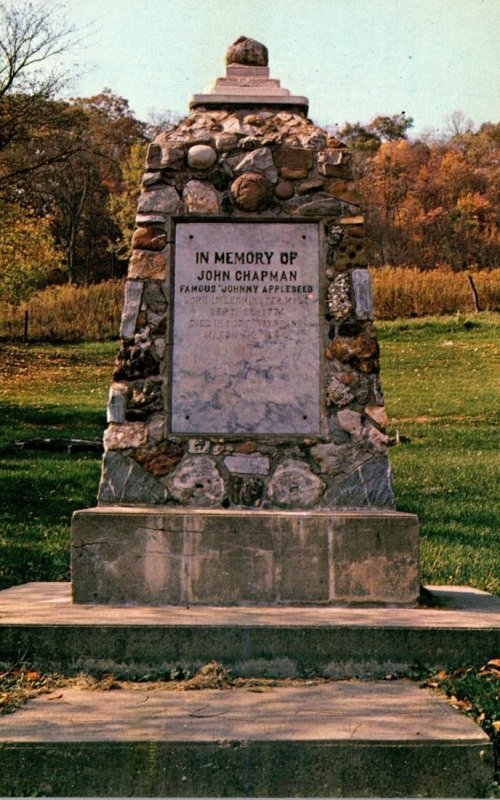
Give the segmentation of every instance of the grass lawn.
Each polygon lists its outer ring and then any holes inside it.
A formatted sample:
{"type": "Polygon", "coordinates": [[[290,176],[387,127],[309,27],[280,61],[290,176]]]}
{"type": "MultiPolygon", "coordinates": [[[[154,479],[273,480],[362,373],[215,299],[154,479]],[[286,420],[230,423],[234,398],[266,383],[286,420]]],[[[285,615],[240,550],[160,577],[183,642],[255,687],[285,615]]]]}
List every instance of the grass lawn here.
{"type": "Polygon", "coordinates": [[[422,579],[424,583],[437,583],[471,585],[500,594],[500,467],[498,426],[500,421],[500,316],[478,315],[465,318],[440,318],[379,324],[382,355],[382,375],[391,435],[398,431],[404,443],[391,449],[391,460],[395,477],[395,488],[398,509],[419,514],[421,528],[422,579]]]}
{"type": "Polygon", "coordinates": [[[34,451],[23,451],[11,446],[16,439],[51,438],[101,438],[105,423],[105,409],[117,342],[57,346],[47,345],[0,345],[0,480],[2,488],[0,495],[0,588],[33,580],[69,580],[69,537],[71,516],[74,510],[95,505],[100,471],[100,458],[91,454],[72,455],[34,451]]]}
{"type": "MultiPolygon", "coordinates": [[[[418,513],[421,522],[423,583],[468,584],[500,594],[500,539],[498,528],[500,477],[497,427],[500,415],[500,318],[489,313],[464,317],[406,320],[378,324],[382,353],[382,376],[392,437],[398,431],[402,443],[391,449],[398,509],[418,513]]],[[[72,511],[95,505],[101,460],[95,456],[21,451],[12,447],[13,440],[44,437],[100,438],[105,424],[105,407],[117,342],[65,345],[0,345],[0,588],[33,580],[64,580],[69,578],[69,531],[72,511]]]]}

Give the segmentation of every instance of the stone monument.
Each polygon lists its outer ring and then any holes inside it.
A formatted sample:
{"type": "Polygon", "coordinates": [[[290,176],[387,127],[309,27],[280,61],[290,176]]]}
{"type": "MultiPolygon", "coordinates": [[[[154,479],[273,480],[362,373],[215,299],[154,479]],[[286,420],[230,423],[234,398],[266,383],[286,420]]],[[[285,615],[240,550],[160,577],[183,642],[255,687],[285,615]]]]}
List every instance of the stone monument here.
{"type": "Polygon", "coordinates": [[[228,49],[226,76],[217,80],[211,92],[192,96],[189,115],[150,144],[139,202],[120,333],[122,340],[111,387],[98,508],[75,512],[72,531],[73,598],[76,603],[201,604],[416,604],[419,595],[418,518],[394,511],[383,396],[379,376],[379,354],[363,240],[363,217],[346,146],[307,119],[308,100],[292,94],[269,76],[267,49],[243,36],[228,49]]]}

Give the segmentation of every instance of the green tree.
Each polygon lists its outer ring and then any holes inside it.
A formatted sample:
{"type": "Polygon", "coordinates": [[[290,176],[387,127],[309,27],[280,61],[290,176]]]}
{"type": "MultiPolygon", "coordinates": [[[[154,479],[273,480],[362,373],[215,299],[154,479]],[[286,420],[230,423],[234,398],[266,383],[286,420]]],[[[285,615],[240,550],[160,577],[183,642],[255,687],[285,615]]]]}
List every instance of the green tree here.
{"type": "Polygon", "coordinates": [[[408,117],[404,111],[399,114],[395,114],[391,116],[380,115],[374,118],[368,125],[368,130],[378,137],[381,142],[388,141],[395,141],[403,139],[407,139],[408,130],[413,126],[414,122],[413,118],[409,116],[408,117]]]}
{"type": "Polygon", "coordinates": [[[383,142],[389,142],[407,139],[408,131],[414,124],[413,118],[403,112],[391,116],[379,115],[366,124],[346,122],[339,132],[340,138],[347,142],[355,152],[368,155],[376,153],[383,142]]]}
{"type": "Polygon", "coordinates": [[[140,192],[140,181],[144,169],[147,147],[145,143],[138,142],[131,147],[129,158],[122,164],[121,173],[121,186],[119,191],[110,195],[110,214],[119,232],[117,239],[109,246],[119,259],[128,259],[131,255],[131,241],[135,225],[135,218],[138,196],[140,192]]]}

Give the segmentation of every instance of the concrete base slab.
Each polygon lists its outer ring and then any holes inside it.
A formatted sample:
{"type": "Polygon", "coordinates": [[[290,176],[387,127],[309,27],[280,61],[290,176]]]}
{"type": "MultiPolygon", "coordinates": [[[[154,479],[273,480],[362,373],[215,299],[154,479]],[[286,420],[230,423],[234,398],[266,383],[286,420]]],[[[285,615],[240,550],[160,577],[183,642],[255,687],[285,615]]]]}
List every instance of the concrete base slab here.
{"type": "Polygon", "coordinates": [[[471,797],[491,782],[493,768],[491,743],[479,727],[428,691],[408,682],[340,682],[308,686],[275,687],[260,693],[243,689],[180,692],[142,688],[103,692],[63,688],[28,703],[23,709],[3,719],[0,736],[0,794],[21,796],[35,794],[102,796],[328,796],[412,796],[471,797]]]}
{"type": "Polygon", "coordinates": [[[209,510],[142,507],[104,506],[75,512],[72,524],[72,572],[73,598],[76,603],[128,605],[283,605],[298,604],[337,605],[416,605],[420,591],[418,518],[411,514],[383,510],[323,512],[209,510]]]}
{"type": "Polygon", "coordinates": [[[249,607],[119,607],[72,604],[70,583],[32,583],[0,591],[0,662],[12,664],[25,659],[40,668],[71,671],[114,672],[124,676],[167,673],[176,668],[196,669],[212,659],[222,663],[237,675],[298,676],[320,675],[329,677],[382,676],[389,672],[407,674],[416,667],[440,667],[484,662],[500,653],[500,598],[468,587],[428,587],[430,607],[413,608],[249,607]]]}

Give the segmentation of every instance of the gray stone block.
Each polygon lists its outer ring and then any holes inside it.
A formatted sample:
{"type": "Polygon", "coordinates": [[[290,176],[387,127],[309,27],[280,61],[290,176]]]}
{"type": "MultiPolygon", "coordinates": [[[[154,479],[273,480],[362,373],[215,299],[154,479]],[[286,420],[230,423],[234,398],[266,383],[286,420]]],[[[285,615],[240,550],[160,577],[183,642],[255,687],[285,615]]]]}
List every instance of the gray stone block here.
{"type": "Polygon", "coordinates": [[[341,210],[341,204],[336,198],[322,193],[318,193],[314,200],[301,201],[294,209],[294,213],[298,215],[303,215],[326,216],[339,214],[341,210]]]}
{"type": "Polygon", "coordinates": [[[178,212],[180,207],[180,199],[176,189],[172,186],[166,186],[161,188],[153,189],[140,195],[138,205],[138,214],[150,214],[156,212],[167,214],[174,214],[178,212]]]}
{"type": "Polygon", "coordinates": [[[187,206],[187,210],[189,214],[219,214],[219,202],[217,193],[210,184],[195,180],[190,180],[183,189],[183,199],[187,206]]]}
{"type": "Polygon", "coordinates": [[[389,460],[387,457],[372,458],[361,466],[361,475],[366,489],[368,501],[371,506],[380,507],[393,507],[395,502],[392,484],[392,472],[389,460]]]}
{"type": "MultiPolygon", "coordinates": [[[[340,603],[414,605],[419,597],[418,519],[413,515],[390,512],[304,512],[240,511],[151,508],[132,509],[114,506],[75,512],[72,529],[72,572],[74,600],[78,603],[171,605],[194,604],[210,605],[309,604],[334,605],[340,603]]],[[[128,459],[114,454],[112,468],[114,484],[129,478],[127,467],[128,459]]]]}
{"type": "Polygon", "coordinates": [[[142,281],[128,280],[125,286],[125,296],[120,329],[120,337],[123,339],[133,339],[136,331],[137,318],[140,310],[144,283],[142,281]]]}
{"type": "Polygon", "coordinates": [[[106,415],[108,423],[113,423],[120,424],[125,422],[126,400],[124,394],[121,392],[113,388],[110,389],[106,415]]]}
{"type": "Polygon", "coordinates": [[[278,180],[278,171],[274,164],[271,149],[267,147],[262,147],[246,155],[235,164],[234,169],[235,174],[240,174],[244,172],[259,172],[265,175],[267,179],[274,183],[278,180]]]}
{"type": "Polygon", "coordinates": [[[369,320],[373,319],[373,305],[371,279],[369,272],[365,269],[354,269],[351,273],[352,290],[354,299],[355,313],[357,319],[364,320],[369,320]]]}
{"type": "Polygon", "coordinates": [[[311,454],[315,459],[319,466],[320,472],[332,475],[336,475],[341,473],[348,474],[352,473],[365,460],[371,458],[370,453],[364,452],[355,447],[352,442],[344,444],[329,443],[317,445],[311,449],[311,454]]]}
{"type": "Polygon", "coordinates": [[[325,500],[328,505],[336,508],[365,507],[369,505],[368,497],[365,484],[361,476],[359,468],[355,471],[339,480],[325,492],[325,500]]]}
{"type": "Polygon", "coordinates": [[[242,474],[246,474],[265,475],[269,473],[270,467],[270,460],[268,456],[263,456],[257,453],[249,455],[241,454],[231,456],[227,456],[224,460],[224,464],[231,473],[242,474]]]}
{"type": "Polygon", "coordinates": [[[156,184],[161,183],[162,179],[161,171],[157,170],[155,171],[149,171],[143,174],[142,179],[142,185],[145,187],[150,187],[156,184]]]}
{"type": "Polygon", "coordinates": [[[104,433],[103,441],[105,450],[127,450],[130,448],[136,448],[144,446],[147,442],[147,429],[145,423],[141,422],[126,422],[119,424],[115,424],[111,423],[104,433]]]}
{"type": "Polygon", "coordinates": [[[166,215],[161,213],[148,213],[138,212],[135,218],[136,225],[155,225],[160,226],[165,225],[166,219],[166,215]]]}
{"type": "Polygon", "coordinates": [[[100,504],[128,503],[132,504],[155,503],[164,503],[168,497],[168,493],[164,486],[133,460],[116,451],[109,451],[104,455],[103,466],[98,498],[100,504]]]}

